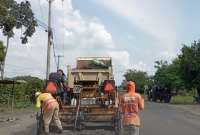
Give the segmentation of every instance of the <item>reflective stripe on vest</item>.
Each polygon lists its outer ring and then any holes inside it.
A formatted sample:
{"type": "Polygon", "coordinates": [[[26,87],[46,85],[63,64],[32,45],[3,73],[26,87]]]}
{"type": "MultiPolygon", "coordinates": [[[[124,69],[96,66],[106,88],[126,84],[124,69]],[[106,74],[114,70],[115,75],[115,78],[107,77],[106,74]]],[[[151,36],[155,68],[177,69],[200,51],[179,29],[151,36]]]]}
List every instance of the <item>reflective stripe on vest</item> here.
{"type": "Polygon", "coordinates": [[[47,111],[46,110],[51,103],[56,102],[58,102],[53,98],[49,98],[51,99],[48,99],[44,101],[43,102],[43,106],[42,104],[43,110],[43,111],[47,111]]]}

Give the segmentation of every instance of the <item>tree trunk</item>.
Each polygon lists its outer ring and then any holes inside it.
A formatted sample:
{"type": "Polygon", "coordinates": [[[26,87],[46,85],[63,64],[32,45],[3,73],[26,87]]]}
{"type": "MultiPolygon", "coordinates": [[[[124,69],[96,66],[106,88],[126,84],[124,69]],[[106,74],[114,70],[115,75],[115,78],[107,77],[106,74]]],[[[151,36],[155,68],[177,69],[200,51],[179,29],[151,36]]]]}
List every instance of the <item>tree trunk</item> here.
{"type": "Polygon", "coordinates": [[[5,79],[4,78],[4,73],[5,65],[6,57],[9,45],[9,41],[10,37],[8,35],[7,37],[6,46],[5,51],[4,62],[3,60],[1,67],[2,65],[1,74],[1,80],[5,79]]]}
{"type": "Polygon", "coordinates": [[[197,87],[197,96],[200,97],[200,87],[197,87]]]}
{"type": "Polygon", "coordinates": [[[4,60],[1,64],[1,80],[3,80],[4,68],[4,62],[5,64],[4,60]]]}

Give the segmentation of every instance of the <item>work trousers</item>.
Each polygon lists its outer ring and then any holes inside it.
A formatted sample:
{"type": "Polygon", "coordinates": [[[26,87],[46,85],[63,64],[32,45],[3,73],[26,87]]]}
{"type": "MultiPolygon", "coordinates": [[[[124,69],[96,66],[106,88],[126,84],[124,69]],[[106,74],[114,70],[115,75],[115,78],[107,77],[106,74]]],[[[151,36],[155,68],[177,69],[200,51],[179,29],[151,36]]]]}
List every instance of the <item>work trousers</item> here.
{"type": "Polygon", "coordinates": [[[130,125],[125,125],[124,128],[124,135],[139,135],[139,127],[138,126],[130,125]]]}
{"type": "Polygon", "coordinates": [[[43,116],[44,124],[45,132],[49,133],[49,126],[52,120],[52,118],[58,128],[61,130],[62,130],[62,128],[61,121],[60,121],[58,113],[59,113],[59,106],[54,106],[56,107],[53,107],[49,109],[45,112],[44,111],[43,116]]]}

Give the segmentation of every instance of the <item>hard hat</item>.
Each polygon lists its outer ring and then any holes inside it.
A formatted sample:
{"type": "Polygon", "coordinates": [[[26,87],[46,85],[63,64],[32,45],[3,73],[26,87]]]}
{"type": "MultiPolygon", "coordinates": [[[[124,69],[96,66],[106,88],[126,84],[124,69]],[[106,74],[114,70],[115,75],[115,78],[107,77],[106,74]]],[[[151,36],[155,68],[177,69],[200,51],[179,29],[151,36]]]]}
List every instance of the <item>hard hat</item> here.
{"type": "Polygon", "coordinates": [[[42,93],[40,92],[36,92],[35,95],[36,98],[38,96],[42,93]]]}

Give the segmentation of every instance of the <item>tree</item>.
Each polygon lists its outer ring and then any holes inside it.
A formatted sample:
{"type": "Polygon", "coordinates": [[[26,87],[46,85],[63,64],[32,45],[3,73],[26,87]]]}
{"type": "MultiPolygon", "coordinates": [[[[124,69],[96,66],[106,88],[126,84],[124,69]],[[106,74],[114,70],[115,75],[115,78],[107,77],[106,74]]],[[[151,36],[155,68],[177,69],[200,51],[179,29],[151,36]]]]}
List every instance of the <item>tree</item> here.
{"type": "Polygon", "coordinates": [[[21,38],[22,43],[24,44],[28,42],[28,37],[31,37],[35,31],[35,27],[37,26],[37,22],[34,17],[34,15],[32,11],[30,3],[27,1],[19,3],[18,3],[14,0],[0,0],[0,29],[2,29],[5,36],[12,37],[14,36],[14,32],[13,30],[14,28],[19,29],[23,27],[26,30],[23,32],[23,36],[21,38]]]}
{"type": "Polygon", "coordinates": [[[44,84],[43,85],[43,80],[40,79],[36,77],[28,76],[19,76],[12,78],[15,80],[22,80],[26,82],[26,84],[24,86],[25,90],[25,94],[29,94],[34,90],[41,90],[42,89],[44,84]]]}
{"type": "Polygon", "coordinates": [[[183,89],[184,85],[183,81],[180,74],[180,60],[177,58],[176,60],[175,58],[171,64],[168,64],[168,62],[158,61],[154,62],[156,63],[155,67],[157,70],[154,76],[155,85],[156,85],[162,88],[166,88],[170,90],[176,89],[174,90],[183,89]]]}
{"type": "Polygon", "coordinates": [[[5,56],[5,46],[4,46],[2,41],[0,41],[0,62],[1,64],[4,60],[5,56]]]}
{"type": "MultiPolygon", "coordinates": [[[[4,46],[2,41],[0,41],[0,71],[1,71],[3,71],[4,62],[5,58],[5,46],[4,46]]],[[[3,79],[3,77],[2,72],[1,73],[1,79],[3,79]]]]}
{"type": "Polygon", "coordinates": [[[24,2],[18,3],[14,0],[0,0],[0,29],[2,29],[3,35],[7,37],[7,41],[5,51],[5,56],[4,60],[2,64],[2,69],[1,71],[2,75],[2,79],[3,77],[5,61],[6,56],[9,45],[9,39],[14,36],[14,28],[19,29],[23,28],[25,29],[22,35],[21,36],[21,40],[22,44],[26,44],[28,41],[28,37],[30,37],[34,34],[35,30],[36,25],[37,27],[37,22],[32,11],[31,7],[30,2],[26,1],[24,2]]]}
{"type": "Polygon", "coordinates": [[[147,73],[142,71],[136,70],[132,69],[134,70],[129,70],[124,74],[125,80],[126,81],[134,81],[136,84],[136,88],[139,92],[143,93],[145,88],[145,86],[147,83],[148,77],[147,73]]]}
{"type": "Polygon", "coordinates": [[[168,80],[167,76],[166,76],[168,65],[169,64],[165,61],[166,62],[160,61],[156,61],[155,64],[155,66],[154,66],[157,70],[154,76],[155,85],[161,87],[169,87],[167,82],[168,80]]]}
{"type": "Polygon", "coordinates": [[[200,63],[200,41],[197,42],[195,40],[194,43],[191,44],[191,46],[186,46],[185,44],[181,50],[181,54],[179,55],[180,63],[180,69],[181,75],[187,88],[189,89],[196,88],[198,93],[199,98],[200,96],[200,63]]]}

